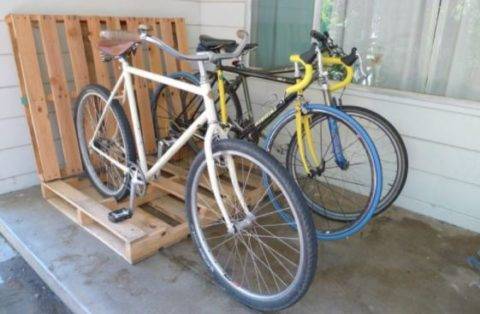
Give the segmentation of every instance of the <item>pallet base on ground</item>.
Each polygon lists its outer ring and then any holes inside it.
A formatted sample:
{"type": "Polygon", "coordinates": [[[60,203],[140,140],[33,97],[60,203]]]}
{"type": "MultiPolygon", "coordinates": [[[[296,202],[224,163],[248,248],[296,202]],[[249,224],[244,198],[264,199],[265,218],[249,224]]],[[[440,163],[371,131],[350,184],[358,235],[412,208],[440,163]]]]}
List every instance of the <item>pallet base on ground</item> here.
{"type": "Polygon", "coordinates": [[[179,184],[177,176],[172,176],[167,178],[163,177],[149,186],[145,195],[136,199],[134,214],[132,218],[119,223],[113,223],[108,220],[108,213],[113,210],[128,206],[128,198],[118,203],[112,198],[105,198],[100,195],[91,184],[89,178],[71,178],[42,183],[42,191],[44,198],[56,208],[87,231],[93,235],[130,263],[134,264],[154,254],[160,249],[174,244],[186,238],[189,233],[184,211],[184,186],[179,184]]]}

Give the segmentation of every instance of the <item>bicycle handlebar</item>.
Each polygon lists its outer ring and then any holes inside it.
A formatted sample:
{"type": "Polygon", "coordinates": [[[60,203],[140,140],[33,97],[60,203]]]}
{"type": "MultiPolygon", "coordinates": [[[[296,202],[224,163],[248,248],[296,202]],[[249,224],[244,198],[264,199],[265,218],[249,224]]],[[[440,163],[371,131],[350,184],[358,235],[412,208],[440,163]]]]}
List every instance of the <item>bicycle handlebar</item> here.
{"type": "Polygon", "coordinates": [[[341,89],[350,84],[353,78],[353,71],[352,67],[345,64],[341,59],[342,58],[334,57],[322,57],[322,64],[327,65],[339,65],[343,66],[346,72],[346,76],[345,77],[342,81],[329,85],[328,88],[331,92],[341,89]]]}
{"type": "Polygon", "coordinates": [[[290,56],[290,61],[295,63],[299,63],[303,65],[305,71],[304,76],[304,77],[295,84],[290,86],[286,89],[286,94],[291,94],[297,92],[298,92],[304,89],[309,85],[312,80],[313,76],[313,69],[312,65],[307,63],[297,54],[290,56]]]}

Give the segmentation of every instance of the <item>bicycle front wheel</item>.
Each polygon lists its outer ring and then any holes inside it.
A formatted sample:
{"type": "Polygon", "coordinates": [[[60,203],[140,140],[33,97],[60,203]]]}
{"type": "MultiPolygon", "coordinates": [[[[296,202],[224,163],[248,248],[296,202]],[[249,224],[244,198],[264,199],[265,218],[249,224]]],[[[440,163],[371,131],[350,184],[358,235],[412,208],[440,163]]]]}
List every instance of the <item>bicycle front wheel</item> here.
{"type": "Polygon", "coordinates": [[[213,155],[221,192],[228,214],[234,226],[234,232],[228,232],[224,219],[214,199],[209,182],[205,156],[203,152],[198,155],[192,164],[186,189],[187,215],[192,236],[203,260],[218,284],[225,288],[227,292],[244,304],[255,309],[268,311],[279,310],[293,305],[305,294],[314,276],[317,257],[317,246],[311,216],[298,188],[282,166],[266,152],[251,143],[238,140],[223,140],[213,144],[213,155]],[[245,213],[231,187],[231,178],[225,164],[225,156],[231,157],[235,164],[238,182],[253,218],[245,213]],[[278,215],[279,210],[291,217],[291,221],[285,222],[278,215]],[[273,195],[274,200],[283,207],[277,210],[268,195],[273,195]],[[264,186],[261,182],[268,182],[268,186],[264,186]]]}
{"type": "MultiPolygon", "coordinates": [[[[305,113],[313,117],[310,124],[313,140],[313,145],[317,160],[316,162],[303,135],[305,153],[310,173],[306,171],[298,150],[297,136],[295,130],[295,114],[293,110],[282,116],[275,124],[265,143],[266,150],[271,152],[276,158],[285,162],[287,168],[302,191],[307,202],[314,213],[314,223],[317,230],[317,238],[323,240],[333,240],[342,239],[351,236],[362,229],[371,218],[379,203],[382,187],[382,175],[381,164],[373,142],[361,125],[348,115],[336,109],[321,105],[314,105],[306,104],[304,108],[305,113]]],[[[290,219],[287,215],[281,215],[286,221],[290,219]]]]}

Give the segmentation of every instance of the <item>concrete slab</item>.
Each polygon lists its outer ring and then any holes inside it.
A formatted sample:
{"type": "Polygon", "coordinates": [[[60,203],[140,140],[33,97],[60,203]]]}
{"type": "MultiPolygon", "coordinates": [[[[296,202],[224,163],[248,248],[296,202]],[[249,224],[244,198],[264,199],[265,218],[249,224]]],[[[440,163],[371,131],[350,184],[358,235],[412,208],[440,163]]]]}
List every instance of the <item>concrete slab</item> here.
{"type": "Polygon", "coordinates": [[[58,314],[70,314],[71,312],[63,303],[48,287],[19,254],[13,250],[0,234],[0,313],[24,313],[47,314],[55,313],[58,314]],[[6,256],[5,252],[9,253],[6,256]]]}
{"type": "MultiPolygon", "coordinates": [[[[42,199],[38,187],[0,197],[0,231],[59,297],[76,313],[246,313],[250,311],[231,299],[211,282],[191,242],[187,240],[154,256],[134,266],[128,264],[105,246],[77,226],[42,199]]],[[[286,312],[295,313],[329,312],[400,313],[410,312],[423,313],[434,312],[477,313],[480,308],[480,274],[468,265],[467,258],[480,248],[480,236],[445,224],[400,210],[393,210],[374,221],[360,234],[345,241],[321,243],[317,276],[314,283],[304,299],[286,312]]]]}

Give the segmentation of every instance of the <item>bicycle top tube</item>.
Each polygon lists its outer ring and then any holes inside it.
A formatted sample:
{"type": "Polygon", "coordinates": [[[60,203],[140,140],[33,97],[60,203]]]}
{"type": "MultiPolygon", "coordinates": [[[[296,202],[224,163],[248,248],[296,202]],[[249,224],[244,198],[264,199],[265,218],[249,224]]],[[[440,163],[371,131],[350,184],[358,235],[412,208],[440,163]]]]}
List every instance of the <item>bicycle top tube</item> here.
{"type": "Polygon", "coordinates": [[[105,40],[130,42],[133,44],[143,42],[147,42],[152,44],[163,50],[178,59],[190,61],[208,61],[213,62],[225,59],[230,59],[238,57],[243,51],[249,40],[249,36],[248,32],[241,30],[237,31],[237,36],[242,39],[236,50],[230,53],[214,53],[210,51],[196,54],[185,54],[175,49],[164,42],[160,39],[154,36],[148,35],[148,28],[140,25],[139,30],[139,34],[130,32],[114,30],[105,30],[100,32],[100,37],[105,40]]]}

